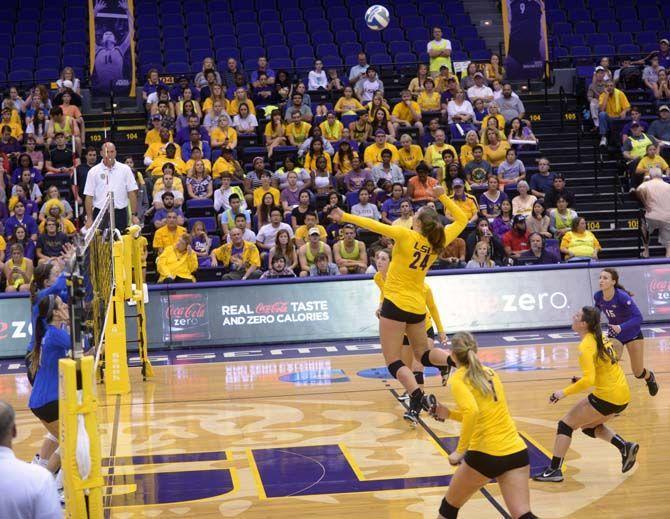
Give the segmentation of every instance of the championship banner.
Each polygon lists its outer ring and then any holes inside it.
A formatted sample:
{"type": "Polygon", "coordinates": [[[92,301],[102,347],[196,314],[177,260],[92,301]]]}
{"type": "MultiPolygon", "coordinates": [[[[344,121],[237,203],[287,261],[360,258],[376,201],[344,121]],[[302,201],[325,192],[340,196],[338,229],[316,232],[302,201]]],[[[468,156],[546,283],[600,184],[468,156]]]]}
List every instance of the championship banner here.
{"type": "Polygon", "coordinates": [[[548,58],[548,43],[544,0],[502,0],[502,10],[505,52],[504,66],[506,70],[506,79],[542,79],[544,72],[544,66],[548,58]]]}
{"type": "Polygon", "coordinates": [[[112,91],[117,95],[135,97],[136,78],[135,73],[134,32],[133,17],[133,0],[89,0],[89,43],[91,88],[94,94],[101,95],[108,95],[112,91]]]}

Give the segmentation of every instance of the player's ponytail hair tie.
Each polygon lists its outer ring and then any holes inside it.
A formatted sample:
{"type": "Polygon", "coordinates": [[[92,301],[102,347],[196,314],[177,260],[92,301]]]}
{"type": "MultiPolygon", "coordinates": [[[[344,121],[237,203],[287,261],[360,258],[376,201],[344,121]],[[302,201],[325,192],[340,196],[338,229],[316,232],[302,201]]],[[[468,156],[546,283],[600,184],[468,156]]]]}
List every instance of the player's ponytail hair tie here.
{"type": "Polygon", "coordinates": [[[467,332],[457,332],[452,338],[452,353],[461,365],[466,367],[466,372],[465,377],[475,389],[479,391],[484,395],[493,395],[492,383],[477,356],[477,341],[471,333],[467,332]]]}

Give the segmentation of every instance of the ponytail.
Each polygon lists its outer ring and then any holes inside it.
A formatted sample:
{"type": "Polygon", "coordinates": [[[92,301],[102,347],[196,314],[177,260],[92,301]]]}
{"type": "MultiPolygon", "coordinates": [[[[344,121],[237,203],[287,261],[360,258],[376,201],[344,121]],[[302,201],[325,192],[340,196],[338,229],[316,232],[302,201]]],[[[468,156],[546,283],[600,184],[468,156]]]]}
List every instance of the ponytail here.
{"type": "Polygon", "coordinates": [[[606,272],[610,274],[615,284],[614,285],[615,289],[618,289],[623,291],[632,297],[634,294],[626,289],[623,285],[620,284],[619,279],[619,274],[617,270],[610,267],[602,268],[602,272],[606,272]]]}
{"type": "Polygon", "coordinates": [[[619,362],[612,348],[605,348],[601,326],[601,314],[599,309],[595,307],[586,306],[582,308],[582,319],[587,325],[589,333],[593,334],[597,348],[597,358],[598,358],[604,361],[610,360],[612,364],[619,362]]]}
{"type": "Polygon", "coordinates": [[[30,374],[34,378],[39,367],[41,356],[42,343],[47,330],[48,323],[52,318],[56,303],[56,295],[50,295],[42,299],[39,303],[39,312],[36,320],[34,340],[34,346],[31,352],[28,354],[30,374]]]}
{"type": "Polygon", "coordinates": [[[421,223],[422,234],[426,237],[430,244],[433,251],[439,255],[446,246],[446,238],[444,234],[444,227],[439,218],[438,212],[429,207],[425,207],[420,210],[417,217],[421,223]]]}
{"type": "Polygon", "coordinates": [[[452,338],[452,353],[456,358],[460,364],[466,367],[466,372],[465,377],[475,389],[485,396],[489,396],[493,395],[493,390],[491,386],[491,380],[485,371],[477,355],[477,342],[473,335],[468,332],[457,332],[452,338]]]}

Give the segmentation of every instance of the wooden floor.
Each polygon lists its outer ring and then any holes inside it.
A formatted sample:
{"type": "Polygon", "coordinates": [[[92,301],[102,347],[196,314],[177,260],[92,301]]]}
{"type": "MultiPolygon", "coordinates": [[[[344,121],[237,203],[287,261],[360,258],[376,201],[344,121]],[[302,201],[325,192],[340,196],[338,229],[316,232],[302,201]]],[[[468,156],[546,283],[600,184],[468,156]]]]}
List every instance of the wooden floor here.
{"type": "MultiPolygon", "coordinates": [[[[318,518],[434,518],[452,471],[442,449],[423,427],[411,428],[401,418],[403,409],[382,378],[368,378],[358,375],[376,376],[383,363],[380,353],[360,355],[248,362],[177,365],[157,368],[155,380],[144,383],[133,368],[132,393],[124,398],[101,399],[100,419],[105,460],[110,483],[107,493],[108,516],[120,519],[140,517],[239,517],[247,519],[318,518]]],[[[647,339],[647,361],[655,370],[661,389],[657,397],[649,397],[645,385],[628,375],[633,397],[628,409],[610,423],[619,434],[640,444],[639,465],[626,475],[620,474],[620,456],[613,446],[576,432],[567,458],[566,481],[560,484],[530,482],[533,512],[541,518],[670,518],[667,483],[661,476],[670,464],[670,348],[667,339],[647,339]]],[[[571,375],[578,374],[575,344],[565,343],[553,346],[532,345],[483,348],[485,362],[498,370],[505,384],[509,404],[521,432],[531,446],[536,464],[543,463],[552,445],[558,419],[578,400],[572,396],[555,405],[548,405],[548,394],[567,385],[571,375]]],[[[0,377],[2,396],[16,407],[18,419],[17,455],[28,461],[37,450],[44,431],[26,407],[29,388],[24,376],[4,375],[0,377]]],[[[465,518],[501,518],[494,505],[503,502],[496,485],[490,483],[487,494],[477,493],[460,513],[465,518]]],[[[428,425],[449,447],[459,432],[456,422],[437,423],[427,418],[428,425]]],[[[448,403],[450,396],[435,377],[427,378],[427,387],[448,403]]],[[[626,355],[625,370],[630,373],[626,355]]]]}

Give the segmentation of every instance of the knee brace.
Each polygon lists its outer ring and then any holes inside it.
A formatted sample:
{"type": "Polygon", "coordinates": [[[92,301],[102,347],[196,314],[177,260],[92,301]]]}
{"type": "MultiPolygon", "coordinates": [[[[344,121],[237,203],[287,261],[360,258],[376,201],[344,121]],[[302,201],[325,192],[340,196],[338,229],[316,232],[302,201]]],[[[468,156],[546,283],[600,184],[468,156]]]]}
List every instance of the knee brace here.
{"type": "Polygon", "coordinates": [[[418,371],[413,372],[417,384],[422,385],[424,384],[424,374],[422,371],[416,372],[418,371]]]}
{"type": "Polygon", "coordinates": [[[643,379],[646,378],[647,374],[647,371],[644,367],[640,375],[635,375],[635,378],[639,379],[643,379]]]}
{"type": "Polygon", "coordinates": [[[574,430],[565,423],[562,420],[558,422],[557,434],[572,437],[573,431],[574,430]]]}
{"type": "Polygon", "coordinates": [[[58,439],[52,434],[49,432],[47,432],[44,437],[45,440],[47,440],[51,441],[55,443],[58,443],[58,439]]]}
{"type": "Polygon", "coordinates": [[[432,350],[426,350],[423,354],[421,358],[421,362],[423,366],[430,367],[438,367],[434,365],[433,365],[430,360],[430,351],[432,350]]]}
{"type": "Polygon", "coordinates": [[[536,515],[535,516],[532,512],[528,512],[519,517],[519,519],[538,519],[536,515]]]}
{"type": "Polygon", "coordinates": [[[459,509],[451,505],[447,501],[445,497],[441,503],[439,511],[440,515],[447,519],[453,519],[457,518],[458,513],[459,509]]]}
{"type": "Polygon", "coordinates": [[[392,376],[392,377],[397,379],[397,374],[400,369],[406,365],[400,360],[397,360],[388,365],[388,370],[392,376]]]}
{"type": "Polygon", "coordinates": [[[596,438],[595,432],[596,428],[583,428],[582,431],[585,435],[590,436],[588,437],[596,438]]]}

